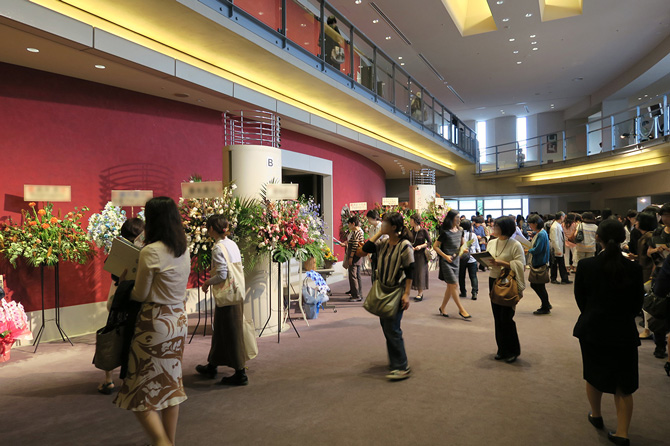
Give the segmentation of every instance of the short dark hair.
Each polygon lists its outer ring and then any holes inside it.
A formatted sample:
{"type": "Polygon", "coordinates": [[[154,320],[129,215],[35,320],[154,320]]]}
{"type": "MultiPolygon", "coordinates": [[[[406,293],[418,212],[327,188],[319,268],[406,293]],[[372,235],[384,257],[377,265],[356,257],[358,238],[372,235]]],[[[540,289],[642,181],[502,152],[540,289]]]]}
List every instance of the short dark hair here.
{"type": "Polygon", "coordinates": [[[494,220],[494,226],[498,226],[501,231],[501,235],[508,237],[511,237],[516,231],[516,223],[513,217],[507,216],[502,216],[494,220]]]}
{"type": "Polygon", "coordinates": [[[604,220],[609,218],[612,217],[613,213],[611,209],[610,208],[606,208],[602,210],[601,215],[602,219],[604,220]]]}
{"type": "Polygon", "coordinates": [[[554,220],[556,218],[554,214],[547,214],[546,219],[547,221],[554,220]]]}
{"type": "Polygon", "coordinates": [[[670,202],[666,202],[668,203],[663,204],[658,213],[661,216],[665,214],[670,214],[670,202]]]}
{"type": "Polygon", "coordinates": [[[218,214],[209,217],[206,223],[207,230],[212,229],[216,232],[222,235],[226,232],[229,226],[228,220],[222,215],[218,214]]]}
{"type": "Polygon", "coordinates": [[[544,221],[539,214],[531,214],[528,218],[527,223],[536,225],[538,228],[542,229],[544,224],[544,221]]]}
{"type": "Polygon", "coordinates": [[[452,209],[450,209],[444,219],[442,223],[441,228],[442,230],[447,231],[451,230],[453,228],[454,224],[453,219],[459,214],[458,210],[452,209]]]}
{"type": "Polygon", "coordinates": [[[145,228],[145,224],[143,220],[139,218],[135,217],[136,218],[131,218],[125,221],[120,229],[120,233],[122,237],[132,242],[140,235],[145,228]]]}
{"type": "Polygon", "coordinates": [[[559,219],[566,215],[564,212],[560,211],[556,213],[554,218],[557,219],[559,219]]]}
{"type": "Polygon", "coordinates": [[[379,215],[378,211],[373,209],[374,210],[371,210],[367,211],[366,216],[368,218],[379,220],[379,215]]]}
{"type": "Polygon", "coordinates": [[[655,215],[650,212],[642,212],[637,215],[638,229],[645,231],[652,231],[656,229],[658,225],[657,219],[655,215]]]}
{"type": "Polygon", "coordinates": [[[593,212],[587,211],[582,214],[582,218],[584,222],[589,222],[593,223],[595,220],[595,216],[593,212]]]}
{"type": "Polygon", "coordinates": [[[655,205],[650,205],[643,209],[643,212],[650,212],[655,214],[655,215],[659,214],[661,208],[655,205]]]}
{"type": "Polygon", "coordinates": [[[636,218],[636,217],[638,214],[639,213],[635,210],[631,209],[627,211],[626,216],[626,217],[631,218],[636,218]]]}
{"type": "Polygon", "coordinates": [[[475,217],[474,222],[476,223],[483,224],[485,221],[483,216],[479,215],[475,217]]]}
{"type": "Polygon", "coordinates": [[[410,217],[416,224],[420,225],[422,222],[422,220],[419,214],[414,214],[410,217]]]}
{"type": "Polygon", "coordinates": [[[171,253],[176,257],[180,257],[186,252],[187,246],[187,241],[179,211],[175,202],[169,197],[162,196],[152,198],[146,203],[145,208],[146,225],[145,230],[147,244],[153,243],[159,241],[163,242],[171,253]]]}
{"type": "Polygon", "coordinates": [[[463,228],[466,232],[470,232],[472,227],[472,225],[470,221],[466,219],[467,220],[462,220],[460,223],[461,228],[463,228]]]}
{"type": "Polygon", "coordinates": [[[356,226],[360,225],[359,224],[359,220],[358,216],[352,216],[348,218],[347,223],[349,224],[353,224],[356,226]]]}

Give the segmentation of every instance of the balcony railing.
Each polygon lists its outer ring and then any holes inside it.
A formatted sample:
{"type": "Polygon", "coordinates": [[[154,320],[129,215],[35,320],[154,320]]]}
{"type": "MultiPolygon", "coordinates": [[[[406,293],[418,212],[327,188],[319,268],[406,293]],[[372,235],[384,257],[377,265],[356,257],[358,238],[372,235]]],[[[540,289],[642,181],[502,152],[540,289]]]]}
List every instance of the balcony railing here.
{"type": "Polygon", "coordinates": [[[540,166],[573,159],[586,158],[601,154],[619,154],[635,148],[652,147],[670,140],[670,109],[667,98],[670,93],[666,93],[636,107],[602,118],[591,120],[587,123],[565,130],[539,136],[520,141],[516,141],[484,148],[477,161],[477,172],[481,174],[540,166]]]}
{"type": "Polygon", "coordinates": [[[473,161],[478,151],[476,133],[441,103],[427,90],[325,0],[198,0],[204,4],[302,60],[311,66],[407,121],[422,131],[454,148],[473,161]]]}

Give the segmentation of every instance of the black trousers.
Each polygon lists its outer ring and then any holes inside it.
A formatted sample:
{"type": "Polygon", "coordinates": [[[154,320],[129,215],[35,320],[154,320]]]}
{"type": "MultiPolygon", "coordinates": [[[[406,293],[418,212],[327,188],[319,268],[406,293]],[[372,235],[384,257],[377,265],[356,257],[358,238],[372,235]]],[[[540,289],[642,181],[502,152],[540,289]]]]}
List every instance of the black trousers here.
{"type": "MultiPolygon", "coordinates": [[[[492,310],[494,318],[495,334],[496,342],[498,347],[497,354],[504,358],[515,356],[519,356],[521,351],[516,325],[513,319],[515,314],[515,308],[498,305],[492,302],[492,310]]],[[[489,290],[491,291],[496,279],[489,277],[489,290]]]]}
{"type": "Polygon", "coordinates": [[[569,276],[566,268],[565,261],[565,257],[554,257],[554,260],[551,265],[551,272],[550,276],[552,281],[557,281],[557,269],[559,273],[560,271],[561,281],[565,282],[569,281],[569,276]]]}
{"type": "Polygon", "coordinates": [[[466,282],[465,284],[466,272],[467,272],[469,276],[471,284],[471,291],[474,295],[478,293],[477,262],[470,263],[466,261],[461,260],[459,264],[459,279],[460,295],[466,295],[466,282]]]}
{"type": "Polygon", "coordinates": [[[549,310],[550,304],[548,294],[545,283],[530,283],[530,287],[536,292],[541,301],[541,309],[549,310]]]}

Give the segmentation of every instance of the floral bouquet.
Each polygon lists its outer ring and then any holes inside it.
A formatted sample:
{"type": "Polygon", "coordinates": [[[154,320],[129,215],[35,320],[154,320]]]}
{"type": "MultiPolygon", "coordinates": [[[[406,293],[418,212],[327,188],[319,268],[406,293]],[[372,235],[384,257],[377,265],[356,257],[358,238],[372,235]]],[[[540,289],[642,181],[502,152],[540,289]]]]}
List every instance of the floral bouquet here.
{"type": "Polygon", "coordinates": [[[223,193],[221,197],[201,199],[191,199],[179,198],[179,208],[187,239],[189,251],[192,259],[195,259],[194,266],[194,271],[202,271],[208,269],[211,263],[211,250],[213,246],[213,240],[208,236],[206,224],[208,218],[213,215],[218,214],[225,216],[228,221],[232,233],[238,224],[238,216],[240,212],[240,202],[233,197],[233,192],[236,188],[236,184],[231,184],[223,188],[223,193]]]}
{"type": "Polygon", "coordinates": [[[31,211],[23,211],[23,223],[19,225],[12,222],[6,223],[2,229],[3,234],[0,240],[0,248],[13,266],[16,267],[16,262],[19,257],[24,257],[27,263],[32,266],[52,266],[61,261],[69,261],[81,264],[85,263],[94,253],[86,232],[81,228],[80,223],[84,212],[88,211],[88,207],[77,208],[61,219],[60,210],[57,216],[53,214],[53,204],[49,203],[42,209],[36,210],[36,203],[29,203],[31,211]]]}
{"type": "Polygon", "coordinates": [[[15,340],[32,340],[32,335],[29,326],[27,316],[22,305],[13,301],[8,301],[3,298],[0,302],[0,362],[4,362],[10,360],[10,351],[15,340]]]}
{"type": "Polygon", "coordinates": [[[120,231],[121,227],[126,220],[126,212],[119,207],[112,204],[112,202],[108,202],[105,206],[101,213],[91,215],[87,229],[89,238],[95,243],[98,248],[102,248],[105,254],[109,253],[114,238],[120,235],[120,231]]]}

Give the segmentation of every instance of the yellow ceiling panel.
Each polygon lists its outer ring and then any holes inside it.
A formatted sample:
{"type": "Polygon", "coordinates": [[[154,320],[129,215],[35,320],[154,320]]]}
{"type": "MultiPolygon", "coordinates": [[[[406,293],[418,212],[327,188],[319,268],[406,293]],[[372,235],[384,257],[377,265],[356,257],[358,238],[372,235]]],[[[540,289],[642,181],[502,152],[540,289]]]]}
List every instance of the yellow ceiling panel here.
{"type": "Polygon", "coordinates": [[[484,33],[497,30],[491,11],[486,0],[442,0],[442,1],[462,36],[467,36],[484,33]]]}
{"type": "Polygon", "coordinates": [[[583,0],[539,0],[541,19],[543,22],[565,18],[580,15],[582,14],[583,6],[583,0]]]}

